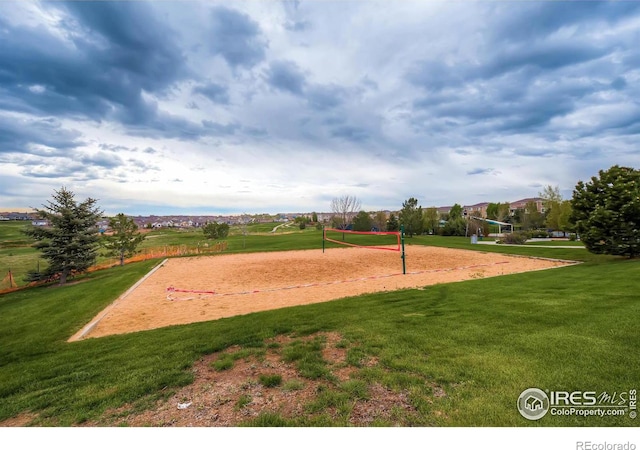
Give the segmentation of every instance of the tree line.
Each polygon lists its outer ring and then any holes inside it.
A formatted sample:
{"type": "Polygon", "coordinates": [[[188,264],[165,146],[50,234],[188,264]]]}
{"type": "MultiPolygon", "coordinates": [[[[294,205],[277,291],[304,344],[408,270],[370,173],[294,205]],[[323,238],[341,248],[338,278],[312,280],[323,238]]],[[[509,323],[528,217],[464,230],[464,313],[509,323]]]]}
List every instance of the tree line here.
{"type": "Polygon", "coordinates": [[[393,212],[387,217],[386,213],[382,211],[371,213],[361,210],[357,212],[352,211],[350,215],[343,211],[331,218],[331,225],[335,228],[348,228],[357,231],[368,231],[372,230],[387,231],[398,231],[400,226],[403,225],[407,236],[426,234],[437,234],[445,236],[463,236],[480,233],[489,234],[489,225],[476,219],[490,219],[511,224],[522,230],[536,230],[546,227],[550,229],[571,231],[571,227],[568,221],[571,210],[571,202],[560,198],[558,188],[549,187],[545,189],[557,193],[558,197],[548,198],[543,197],[545,205],[546,214],[539,211],[536,202],[531,201],[523,207],[511,211],[509,203],[489,203],[486,210],[486,215],[479,211],[466,212],[460,204],[454,204],[448,212],[440,213],[436,207],[422,208],[416,198],[412,197],[403,202],[401,208],[397,214],[393,212]]]}
{"type": "MultiPolygon", "coordinates": [[[[589,251],[596,253],[628,256],[632,258],[640,254],[640,170],[616,165],[606,170],[601,170],[587,182],[579,181],[576,185],[571,199],[563,199],[558,186],[547,186],[539,194],[544,206],[544,212],[540,211],[535,201],[530,201],[521,208],[512,210],[508,202],[488,203],[485,218],[510,224],[515,228],[526,231],[538,231],[543,236],[550,230],[578,235],[589,251]]],[[[334,215],[331,221],[333,227],[358,231],[368,231],[375,229],[382,231],[397,231],[402,224],[407,236],[426,234],[437,234],[445,236],[466,236],[472,234],[489,234],[488,222],[474,219],[481,216],[480,212],[469,211],[466,215],[461,205],[456,204],[446,213],[441,214],[433,207],[423,209],[416,198],[412,197],[403,202],[397,216],[392,212],[388,218],[384,212],[368,213],[360,209],[361,201],[354,197],[345,196],[332,200],[331,207],[334,215]]]]}

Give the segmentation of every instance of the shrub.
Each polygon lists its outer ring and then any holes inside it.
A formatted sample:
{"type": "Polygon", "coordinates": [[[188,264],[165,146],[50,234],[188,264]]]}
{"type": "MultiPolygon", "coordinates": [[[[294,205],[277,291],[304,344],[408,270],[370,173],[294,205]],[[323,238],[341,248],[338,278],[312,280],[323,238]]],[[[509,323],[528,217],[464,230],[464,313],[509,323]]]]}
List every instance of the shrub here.
{"type": "Polygon", "coordinates": [[[506,244],[524,244],[529,238],[529,233],[520,231],[507,234],[503,238],[502,242],[506,244]]]}
{"type": "Polygon", "coordinates": [[[446,236],[465,236],[466,232],[466,221],[462,218],[450,218],[443,227],[439,229],[441,235],[446,236]]]}

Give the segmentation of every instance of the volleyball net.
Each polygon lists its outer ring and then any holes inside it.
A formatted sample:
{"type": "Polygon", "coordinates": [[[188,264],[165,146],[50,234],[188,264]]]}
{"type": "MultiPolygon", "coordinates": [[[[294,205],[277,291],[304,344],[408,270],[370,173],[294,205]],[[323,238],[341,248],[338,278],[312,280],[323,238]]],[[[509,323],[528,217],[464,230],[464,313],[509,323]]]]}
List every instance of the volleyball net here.
{"type": "Polygon", "coordinates": [[[388,231],[384,232],[380,231],[358,231],[329,228],[324,227],[323,230],[323,237],[322,248],[324,254],[326,242],[353,247],[399,252],[402,262],[403,274],[406,274],[406,270],[404,244],[404,230],[402,226],[400,231],[388,231]]]}
{"type": "Polygon", "coordinates": [[[331,242],[342,245],[380,250],[393,251],[401,252],[401,233],[399,232],[357,231],[328,228],[324,228],[323,239],[327,242],[331,242]]]}

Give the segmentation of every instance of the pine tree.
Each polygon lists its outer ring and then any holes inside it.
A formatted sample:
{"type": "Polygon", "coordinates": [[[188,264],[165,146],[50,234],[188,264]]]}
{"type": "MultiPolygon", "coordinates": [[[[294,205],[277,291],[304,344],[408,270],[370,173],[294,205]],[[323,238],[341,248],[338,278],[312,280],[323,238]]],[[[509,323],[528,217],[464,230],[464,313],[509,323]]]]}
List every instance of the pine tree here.
{"type": "Polygon", "coordinates": [[[399,214],[400,218],[399,219],[405,228],[405,232],[409,237],[413,237],[414,234],[422,234],[423,228],[423,218],[422,207],[418,205],[418,200],[412,197],[403,202],[402,209],[399,214]]]}
{"type": "Polygon", "coordinates": [[[53,200],[49,200],[42,210],[36,209],[40,217],[48,221],[51,226],[43,227],[32,226],[24,232],[38,241],[35,245],[42,253],[42,257],[50,263],[43,274],[30,274],[30,279],[59,279],[59,285],[64,285],[70,275],[84,272],[95,263],[98,254],[99,238],[97,223],[101,216],[102,212],[96,205],[97,200],[89,198],[80,203],[76,202],[74,193],[63,186],[59,191],[54,191],[53,200]]]}
{"type": "Polygon", "coordinates": [[[392,212],[386,224],[386,230],[389,231],[398,231],[399,229],[399,223],[397,218],[392,212]]]}
{"type": "Polygon", "coordinates": [[[633,258],[640,255],[640,170],[616,165],[607,170],[600,170],[598,177],[592,177],[590,182],[579,181],[573,192],[571,220],[589,252],[600,254],[623,255],[633,258]]]}

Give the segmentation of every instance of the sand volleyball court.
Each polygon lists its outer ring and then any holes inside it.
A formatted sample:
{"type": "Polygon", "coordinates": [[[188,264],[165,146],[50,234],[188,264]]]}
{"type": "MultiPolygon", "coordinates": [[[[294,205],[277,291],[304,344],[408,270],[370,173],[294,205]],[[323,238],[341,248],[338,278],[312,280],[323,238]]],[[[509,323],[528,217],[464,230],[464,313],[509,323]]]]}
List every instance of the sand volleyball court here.
{"type": "Polygon", "coordinates": [[[212,320],[261,311],[328,301],[360,294],[419,287],[565,266],[571,262],[444,248],[410,245],[406,249],[406,274],[402,275],[402,261],[399,252],[354,248],[315,250],[232,254],[168,259],[103,311],[69,340],[73,340],[153,329],[167,326],[212,320]]]}

